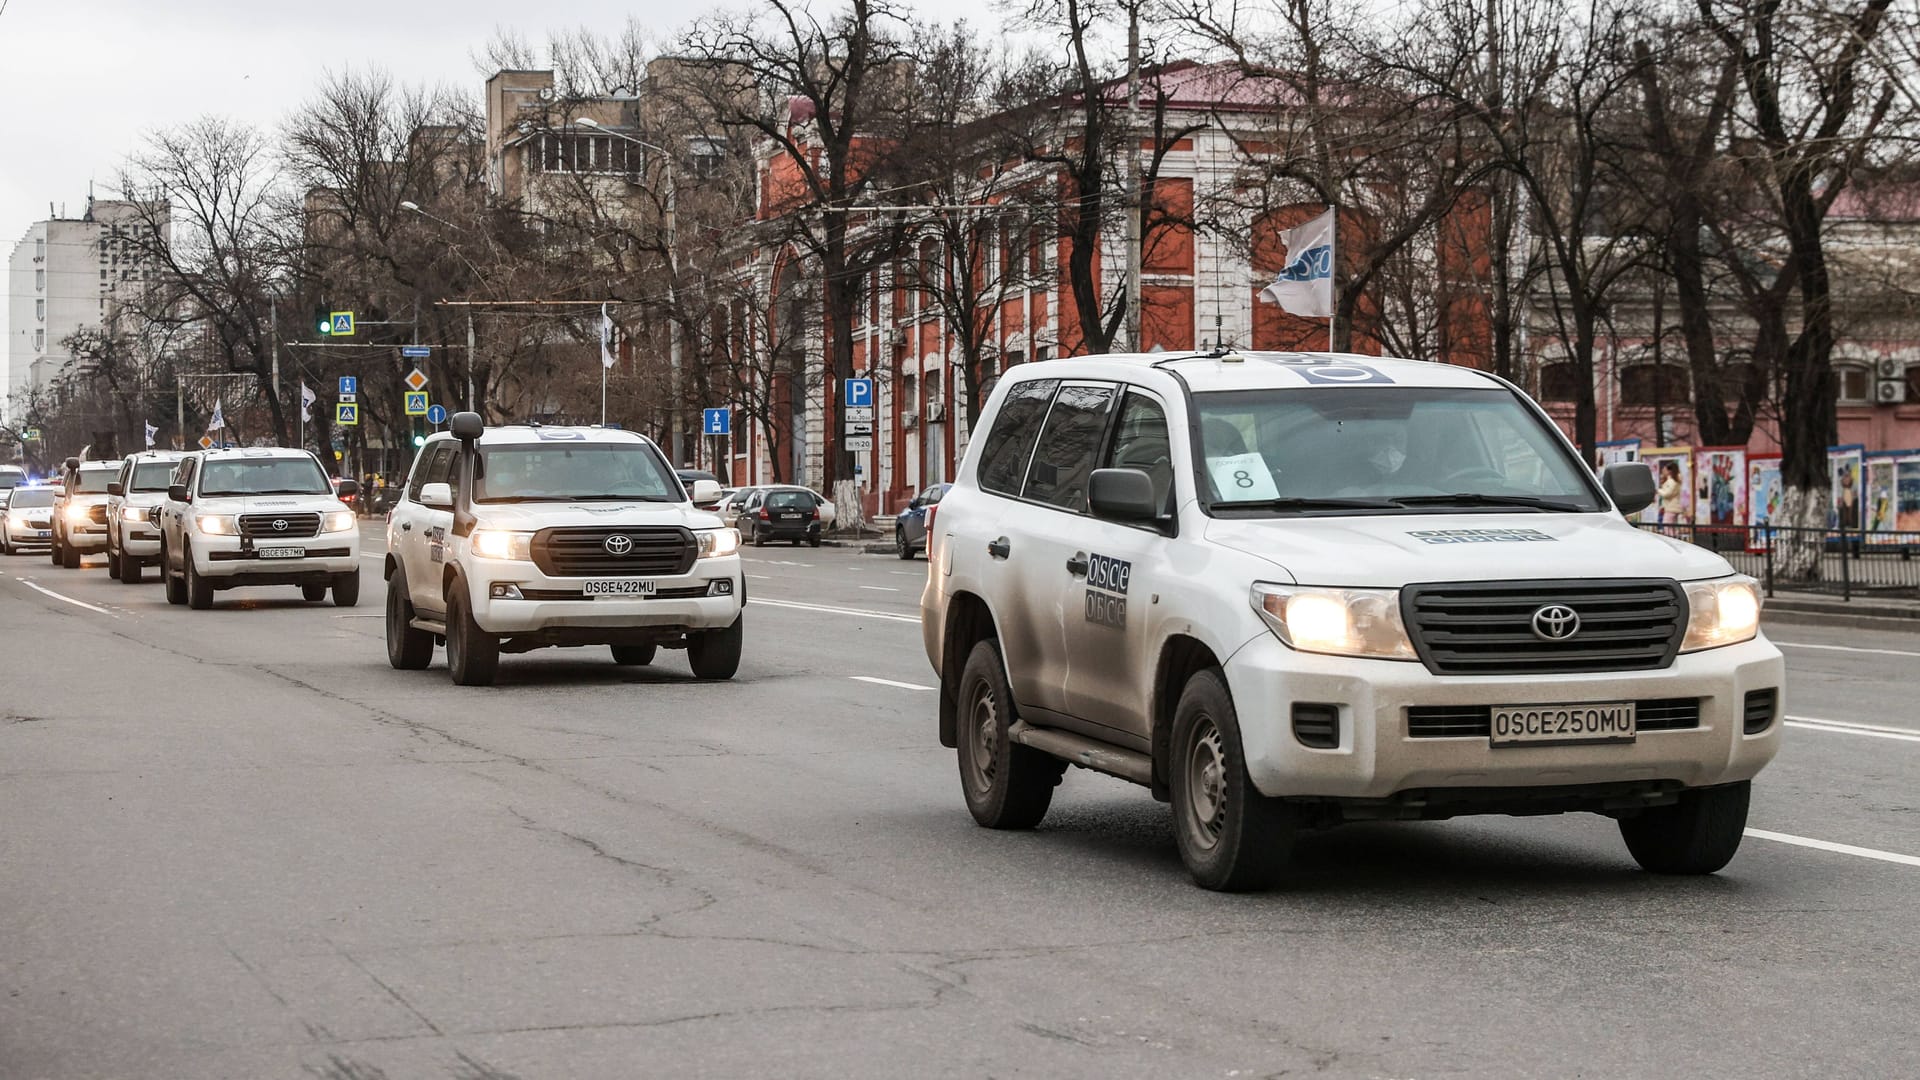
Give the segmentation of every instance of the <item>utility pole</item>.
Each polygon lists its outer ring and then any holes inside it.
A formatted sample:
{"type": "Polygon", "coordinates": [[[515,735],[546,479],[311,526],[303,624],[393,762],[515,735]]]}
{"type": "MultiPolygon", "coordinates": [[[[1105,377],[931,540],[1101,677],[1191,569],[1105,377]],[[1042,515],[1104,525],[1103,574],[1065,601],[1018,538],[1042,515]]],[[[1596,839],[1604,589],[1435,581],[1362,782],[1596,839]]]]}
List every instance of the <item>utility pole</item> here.
{"type": "Polygon", "coordinates": [[[1141,351],[1142,246],[1143,242],[1141,222],[1144,206],[1138,115],[1139,85],[1139,0],[1129,0],[1127,107],[1125,131],[1127,155],[1125,326],[1129,350],[1141,351]]]}
{"type": "Polygon", "coordinates": [[[467,310],[466,391],[464,402],[467,410],[475,411],[473,381],[473,360],[475,345],[475,330],[473,308],[469,306],[467,310]]]}

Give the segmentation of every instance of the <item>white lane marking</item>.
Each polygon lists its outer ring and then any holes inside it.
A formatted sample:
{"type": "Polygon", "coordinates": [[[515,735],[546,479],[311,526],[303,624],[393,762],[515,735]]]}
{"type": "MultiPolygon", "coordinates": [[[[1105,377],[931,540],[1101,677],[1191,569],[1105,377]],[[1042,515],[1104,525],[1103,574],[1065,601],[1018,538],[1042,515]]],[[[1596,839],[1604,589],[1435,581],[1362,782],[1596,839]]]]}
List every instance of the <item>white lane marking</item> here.
{"type": "Polygon", "coordinates": [[[807,611],[863,617],[917,624],[921,621],[918,615],[909,616],[865,609],[835,607],[767,599],[755,597],[748,600],[749,604],[762,605],[807,611]]]}
{"type": "Polygon", "coordinates": [[[1875,728],[1862,725],[1833,724],[1798,718],[1789,718],[1784,721],[1785,726],[1804,729],[1920,743],[1920,732],[1902,731],[1897,729],[1875,728]]]}
{"type": "Polygon", "coordinates": [[[41,586],[32,581],[25,578],[15,578],[23,584],[32,589],[52,598],[98,613],[112,617],[119,617],[115,612],[59,593],[41,586]]]}
{"type": "Polygon", "coordinates": [[[1772,641],[1778,647],[1828,651],[1837,651],[1868,654],[1920,657],[1920,651],[1913,651],[1871,648],[1781,641],[1772,641]]]}
{"type": "Polygon", "coordinates": [[[899,588],[865,585],[860,585],[859,589],[874,591],[899,592],[899,588]]]}
{"type": "Polygon", "coordinates": [[[861,676],[849,676],[854,681],[859,681],[872,684],[917,691],[936,691],[936,687],[875,677],[861,676]]]}
{"type": "Polygon", "coordinates": [[[895,570],[888,573],[897,576],[922,577],[926,575],[907,571],[899,571],[895,570]]]}
{"type": "Polygon", "coordinates": [[[752,574],[747,574],[745,575],[748,579],[755,580],[771,580],[770,575],[752,574]]]}
{"type": "Polygon", "coordinates": [[[1765,840],[1909,866],[1920,867],[1920,857],[1780,833],[1757,829],[1747,828],[1745,835],[1765,840]]]}

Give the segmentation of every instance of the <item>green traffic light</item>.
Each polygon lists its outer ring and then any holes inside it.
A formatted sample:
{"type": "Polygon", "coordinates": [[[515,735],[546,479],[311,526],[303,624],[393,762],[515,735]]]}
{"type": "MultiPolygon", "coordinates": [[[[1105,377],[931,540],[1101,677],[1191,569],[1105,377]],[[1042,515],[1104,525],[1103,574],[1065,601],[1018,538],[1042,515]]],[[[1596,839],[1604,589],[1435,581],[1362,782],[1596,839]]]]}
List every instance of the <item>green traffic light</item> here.
{"type": "Polygon", "coordinates": [[[413,438],[413,445],[417,447],[423,446],[426,440],[425,436],[416,434],[413,438]]]}

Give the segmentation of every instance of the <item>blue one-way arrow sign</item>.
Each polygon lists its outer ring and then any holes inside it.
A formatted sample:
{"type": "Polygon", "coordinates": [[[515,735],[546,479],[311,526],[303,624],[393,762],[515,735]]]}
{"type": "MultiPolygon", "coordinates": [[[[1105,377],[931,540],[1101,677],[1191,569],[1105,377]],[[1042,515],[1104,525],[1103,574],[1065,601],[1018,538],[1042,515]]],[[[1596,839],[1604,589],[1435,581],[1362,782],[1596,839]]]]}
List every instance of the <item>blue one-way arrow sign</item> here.
{"type": "Polygon", "coordinates": [[[400,351],[403,358],[430,358],[432,350],[430,346],[403,346],[400,351]]]}
{"type": "Polygon", "coordinates": [[[426,415],[428,422],[435,425],[440,425],[445,423],[447,419],[447,411],[443,405],[435,403],[428,408],[426,415]]]}
{"type": "Polygon", "coordinates": [[[703,433],[712,436],[725,436],[730,435],[730,410],[723,408],[705,408],[703,412],[703,433]]]}

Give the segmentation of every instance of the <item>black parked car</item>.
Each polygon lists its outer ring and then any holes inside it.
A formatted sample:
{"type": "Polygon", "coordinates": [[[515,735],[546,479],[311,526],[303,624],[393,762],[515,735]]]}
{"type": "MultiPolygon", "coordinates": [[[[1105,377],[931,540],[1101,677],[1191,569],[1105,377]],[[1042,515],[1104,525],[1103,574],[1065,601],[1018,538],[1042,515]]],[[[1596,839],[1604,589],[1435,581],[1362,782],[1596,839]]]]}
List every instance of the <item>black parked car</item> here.
{"type": "Polygon", "coordinates": [[[927,544],[928,528],[936,506],[952,484],[940,483],[929,487],[916,496],[896,518],[896,547],[899,558],[906,560],[912,559],[916,552],[925,550],[927,544]]]}
{"type": "Polygon", "coordinates": [[[797,546],[803,540],[815,547],[820,546],[822,525],[817,498],[811,492],[796,488],[775,488],[753,492],[741,511],[736,524],[749,543],[758,546],[769,540],[788,539],[797,546]]]}

